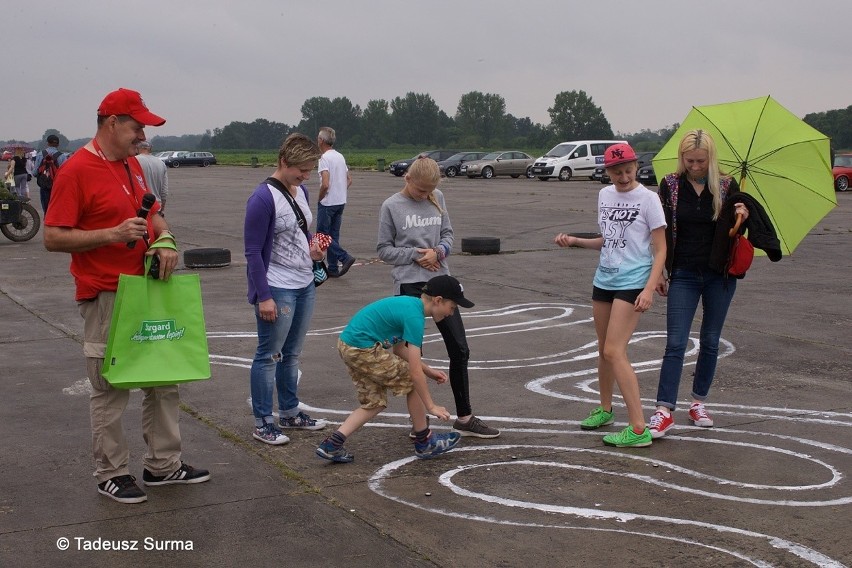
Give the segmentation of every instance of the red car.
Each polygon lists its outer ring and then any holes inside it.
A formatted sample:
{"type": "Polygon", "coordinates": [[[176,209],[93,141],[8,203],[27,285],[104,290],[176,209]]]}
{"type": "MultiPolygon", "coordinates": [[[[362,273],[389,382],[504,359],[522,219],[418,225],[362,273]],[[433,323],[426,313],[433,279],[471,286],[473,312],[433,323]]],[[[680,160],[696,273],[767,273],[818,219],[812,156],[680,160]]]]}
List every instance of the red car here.
{"type": "Polygon", "coordinates": [[[849,184],[849,180],[852,175],[852,154],[840,154],[835,156],[834,167],[833,165],[832,171],[834,178],[835,187],[837,191],[847,191],[849,184]]]}

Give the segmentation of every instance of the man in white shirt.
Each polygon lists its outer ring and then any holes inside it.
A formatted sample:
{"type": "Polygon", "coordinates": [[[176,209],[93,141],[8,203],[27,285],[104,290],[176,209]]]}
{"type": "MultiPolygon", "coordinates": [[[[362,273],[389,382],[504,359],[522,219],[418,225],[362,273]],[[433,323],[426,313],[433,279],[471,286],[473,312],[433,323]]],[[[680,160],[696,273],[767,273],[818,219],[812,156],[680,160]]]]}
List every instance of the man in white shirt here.
{"type": "Polygon", "coordinates": [[[333,148],[336,141],[336,132],[331,127],[323,127],[319,130],[317,142],[323,153],[319,161],[318,168],[321,183],[318,200],[317,222],[316,231],[332,236],[333,241],[327,252],[327,264],[330,277],[342,277],[357,260],[340,246],[340,231],[343,213],[347,198],[347,192],[352,180],[344,157],[333,148]]]}
{"type": "Polygon", "coordinates": [[[143,141],[137,144],[138,153],[137,159],[142,167],[148,189],[152,192],[160,203],[160,211],[164,211],[165,206],[168,193],[168,180],[167,167],[161,159],[151,154],[152,147],[149,141],[143,141]]]}

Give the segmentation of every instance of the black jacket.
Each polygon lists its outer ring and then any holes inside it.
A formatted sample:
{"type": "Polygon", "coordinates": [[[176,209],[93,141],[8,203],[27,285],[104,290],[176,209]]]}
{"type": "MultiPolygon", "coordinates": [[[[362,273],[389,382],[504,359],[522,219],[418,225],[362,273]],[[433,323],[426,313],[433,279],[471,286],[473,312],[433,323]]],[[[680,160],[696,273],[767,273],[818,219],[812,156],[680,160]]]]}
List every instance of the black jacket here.
{"type": "Polygon", "coordinates": [[[750,212],[748,218],[741,226],[738,233],[742,234],[748,228],[748,239],[754,247],[764,250],[771,261],[776,262],[782,258],[780,243],[773,225],[762,205],[752,196],[743,192],[737,192],[731,194],[723,205],[717,223],[715,236],[709,264],[712,269],[724,274],[734,240],[727,236],[729,231],[735,224],[734,206],[738,203],[744,203],[750,212]],[[726,242],[728,246],[716,246],[726,242]]]}

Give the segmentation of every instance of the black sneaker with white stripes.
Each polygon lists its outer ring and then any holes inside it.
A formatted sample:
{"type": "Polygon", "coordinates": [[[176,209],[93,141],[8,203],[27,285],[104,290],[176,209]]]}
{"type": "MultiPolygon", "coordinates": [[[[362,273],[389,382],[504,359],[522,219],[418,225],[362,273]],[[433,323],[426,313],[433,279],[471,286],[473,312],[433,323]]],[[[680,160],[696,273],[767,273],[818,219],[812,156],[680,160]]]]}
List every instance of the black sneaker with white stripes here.
{"type": "Polygon", "coordinates": [[[143,483],[148,486],[154,486],[174,484],[188,484],[204,482],[210,480],[210,475],[208,471],[203,469],[197,469],[187,464],[181,462],[181,467],[171,474],[160,476],[153,475],[147,468],[143,470],[143,483]]]}
{"type": "Polygon", "coordinates": [[[98,492],[119,502],[124,503],[140,503],[147,500],[147,495],[139,488],[135,482],[136,478],[131,475],[124,475],[114,477],[97,485],[98,492]]]}

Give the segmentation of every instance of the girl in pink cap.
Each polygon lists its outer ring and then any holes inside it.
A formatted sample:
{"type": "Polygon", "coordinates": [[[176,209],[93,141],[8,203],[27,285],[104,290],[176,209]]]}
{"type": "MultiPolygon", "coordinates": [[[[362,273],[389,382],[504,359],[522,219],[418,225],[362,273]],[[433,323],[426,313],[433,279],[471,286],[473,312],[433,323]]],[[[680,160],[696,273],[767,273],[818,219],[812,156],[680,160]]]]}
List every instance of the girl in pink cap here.
{"type": "Polygon", "coordinates": [[[560,232],[554,239],[560,247],[576,247],[600,250],[600,258],[593,282],[593,313],[598,343],[598,366],[600,403],[580,425],[586,431],[614,423],[614,414],[612,406],[613,388],[616,382],[627,407],[629,424],[622,431],[604,436],[603,444],[619,447],[643,447],[652,444],[652,435],[647,427],[642,409],[637,376],[628,359],[627,347],[641,315],[652,306],[654,291],[661,277],[666,255],[665,218],[658,196],[636,181],[637,157],[628,144],[616,144],[606,149],[604,165],[613,183],[599,191],[598,219],[602,236],[594,238],[580,238],[560,232]]]}

